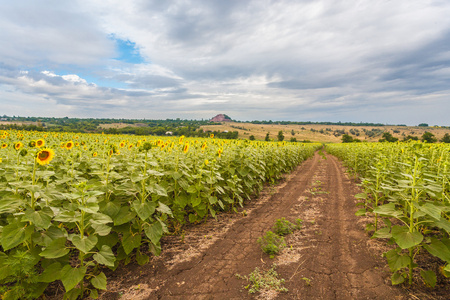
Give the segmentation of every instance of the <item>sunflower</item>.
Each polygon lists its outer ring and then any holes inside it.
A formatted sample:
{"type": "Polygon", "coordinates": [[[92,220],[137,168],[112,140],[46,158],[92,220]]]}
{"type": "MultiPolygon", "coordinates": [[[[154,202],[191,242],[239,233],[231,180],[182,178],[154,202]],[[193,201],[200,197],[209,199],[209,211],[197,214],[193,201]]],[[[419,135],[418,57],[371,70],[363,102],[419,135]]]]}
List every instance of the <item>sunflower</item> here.
{"type": "Polygon", "coordinates": [[[60,146],[63,150],[65,147],[66,143],[65,142],[61,142],[60,146]]]}
{"type": "Polygon", "coordinates": [[[134,146],[132,143],[128,145],[128,149],[131,150],[134,146]]]}
{"type": "Polygon", "coordinates": [[[206,142],[202,144],[201,148],[202,152],[206,149],[207,145],[206,142]]]}
{"type": "Polygon", "coordinates": [[[183,148],[183,152],[186,153],[188,152],[189,148],[189,144],[190,143],[186,142],[183,148]]]}
{"type": "Polygon", "coordinates": [[[45,145],[45,141],[42,139],[38,139],[36,142],[36,147],[40,148],[44,146],[45,145]]]}
{"type": "Polygon", "coordinates": [[[97,151],[96,153],[95,151],[92,155],[93,157],[97,157],[98,155],[97,151]]]}
{"type": "Polygon", "coordinates": [[[125,147],[125,143],[126,145],[125,141],[121,141],[119,145],[121,149],[122,148],[125,147]]]}
{"type": "Polygon", "coordinates": [[[210,134],[210,138],[214,138],[214,134],[210,134]]]}
{"type": "Polygon", "coordinates": [[[8,144],[6,143],[2,143],[1,147],[2,149],[7,148],[8,144]]]}
{"type": "Polygon", "coordinates": [[[23,147],[23,143],[19,141],[20,142],[16,142],[14,145],[14,149],[18,151],[19,149],[23,147]]]}
{"type": "Polygon", "coordinates": [[[51,149],[49,149],[45,148],[37,153],[36,157],[36,161],[41,165],[43,165],[47,164],[53,159],[54,155],[54,151],[51,149]]]}
{"type": "Polygon", "coordinates": [[[74,146],[74,145],[73,141],[69,141],[65,143],[65,148],[68,150],[72,149],[74,146]]]}
{"type": "Polygon", "coordinates": [[[218,149],[217,153],[220,158],[221,156],[221,155],[223,152],[223,148],[219,148],[221,149],[218,149]]]}

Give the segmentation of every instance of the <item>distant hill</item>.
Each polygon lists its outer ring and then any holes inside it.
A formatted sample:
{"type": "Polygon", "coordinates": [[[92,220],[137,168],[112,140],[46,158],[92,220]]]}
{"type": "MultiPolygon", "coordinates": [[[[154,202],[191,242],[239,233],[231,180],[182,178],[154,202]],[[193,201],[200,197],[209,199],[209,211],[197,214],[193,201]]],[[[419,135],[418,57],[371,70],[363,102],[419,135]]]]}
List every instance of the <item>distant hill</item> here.
{"type": "Polygon", "coordinates": [[[210,120],[212,122],[230,122],[233,120],[230,117],[225,114],[219,114],[217,115],[210,120]]]}

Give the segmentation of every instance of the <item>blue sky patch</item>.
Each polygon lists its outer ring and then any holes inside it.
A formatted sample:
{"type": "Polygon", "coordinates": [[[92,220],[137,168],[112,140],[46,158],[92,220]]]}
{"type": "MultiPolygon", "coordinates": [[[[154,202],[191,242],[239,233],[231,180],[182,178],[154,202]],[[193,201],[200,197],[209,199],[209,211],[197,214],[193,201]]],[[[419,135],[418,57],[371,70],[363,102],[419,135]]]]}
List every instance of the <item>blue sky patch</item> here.
{"type": "Polygon", "coordinates": [[[143,57],[141,56],[138,48],[136,47],[136,43],[126,40],[118,39],[113,36],[112,38],[115,40],[117,47],[118,56],[113,59],[116,59],[125,62],[129,63],[138,64],[143,63],[144,61],[143,57]]]}

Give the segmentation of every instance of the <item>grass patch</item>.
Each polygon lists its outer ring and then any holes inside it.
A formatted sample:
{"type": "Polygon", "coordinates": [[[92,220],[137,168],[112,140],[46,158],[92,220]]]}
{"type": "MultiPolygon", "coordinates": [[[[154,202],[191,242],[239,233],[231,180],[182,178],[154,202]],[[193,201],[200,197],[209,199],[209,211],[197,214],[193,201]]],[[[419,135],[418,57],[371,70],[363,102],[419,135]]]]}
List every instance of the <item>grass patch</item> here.
{"type": "Polygon", "coordinates": [[[258,292],[270,290],[271,291],[282,292],[286,292],[289,290],[283,286],[285,280],[281,278],[278,278],[278,274],[275,269],[277,265],[273,264],[271,268],[267,272],[262,272],[257,266],[254,271],[247,276],[243,276],[236,273],[236,278],[248,280],[249,284],[245,286],[249,293],[252,294],[258,292]]]}

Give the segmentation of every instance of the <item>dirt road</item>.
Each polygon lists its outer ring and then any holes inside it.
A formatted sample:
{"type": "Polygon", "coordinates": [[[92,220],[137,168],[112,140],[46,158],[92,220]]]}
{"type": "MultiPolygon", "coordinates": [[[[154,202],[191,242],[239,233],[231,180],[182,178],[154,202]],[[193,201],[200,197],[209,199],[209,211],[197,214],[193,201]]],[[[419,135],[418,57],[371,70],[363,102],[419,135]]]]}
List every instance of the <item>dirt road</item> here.
{"type": "Polygon", "coordinates": [[[163,256],[154,259],[148,265],[125,269],[113,282],[103,299],[203,299],[254,299],[258,297],[265,299],[406,299],[403,290],[388,283],[390,275],[383,258],[375,255],[368,247],[369,238],[358,224],[359,220],[353,213],[357,210],[353,195],[358,192],[356,185],[349,180],[338,160],[330,155],[321,156],[317,152],[314,157],[306,161],[288,176],[285,183],[276,190],[272,189],[266,197],[251,204],[240,214],[222,214],[218,221],[214,220],[189,228],[184,236],[165,237],[163,256]],[[286,237],[287,246],[281,254],[272,259],[261,251],[256,240],[272,227],[276,220],[283,217],[292,221],[298,218],[303,219],[303,229],[286,237]],[[280,278],[284,278],[288,292],[256,294],[250,295],[244,287],[248,282],[238,278],[235,274],[247,275],[257,267],[263,270],[269,269],[275,262],[280,278]]]}

